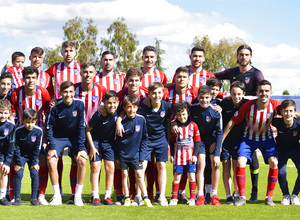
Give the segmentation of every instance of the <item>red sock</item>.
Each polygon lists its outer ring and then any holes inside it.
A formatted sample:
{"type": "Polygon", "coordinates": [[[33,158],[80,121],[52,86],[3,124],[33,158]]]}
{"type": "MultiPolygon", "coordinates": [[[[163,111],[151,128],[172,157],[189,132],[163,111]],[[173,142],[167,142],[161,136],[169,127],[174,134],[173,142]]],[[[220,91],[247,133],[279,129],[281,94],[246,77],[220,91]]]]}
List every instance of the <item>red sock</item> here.
{"type": "Polygon", "coordinates": [[[9,195],[11,200],[13,199],[15,194],[14,189],[15,172],[12,162],[10,165],[10,186],[9,195]]]}
{"type": "Polygon", "coordinates": [[[175,183],[173,182],[172,197],[172,199],[177,199],[178,191],[179,187],[179,183],[175,183]]]}
{"type": "Polygon", "coordinates": [[[116,190],[117,196],[121,196],[123,195],[122,188],[122,176],[121,169],[115,169],[114,174],[114,189],[116,190]]]}
{"type": "Polygon", "coordinates": [[[147,189],[148,195],[150,199],[150,201],[153,197],[153,192],[154,178],[155,178],[153,170],[155,165],[154,161],[152,160],[153,161],[149,161],[146,169],[147,185],[147,189]]]}
{"type": "Polygon", "coordinates": [[[187,180],[187,173],[185,172],[183,172],[182,175],[179,186],[179,190],[180,190],[184,191],[186,186],[187,180]]]}
{"type": "Polygon", "coordinates": [[[48,167],[40,167],[39,174],[39,194],[45,195],[46,187],[47,189],[48,175],[48,167]]]}
{"type": "Polygon", "coordinates": [[[129,175],[129,182],[130,184],[129,193],[131,196],[135,196],[136,194],[136,186],[135,188],[136,180],[134,170],[131,168],[129,168],[129,173],[128,171],[129,175]]]}
{"type": "Polygon", "coordinates": [[[158,179],[158,172],[156,164],[155,163],[154,170],[154,178],[155,182],[156,192],[160,192],[159,184],[158,179]]]}
{"type": "Polygon", "coordinates": [[[245,167],[236,167],[236,178],[240,196],[245,196],[246,179],[245,167]]]}
{"type": "Polygon", "coordinates": [[[57,166],[59,180],[60,190],[62,187],[62,180],[63,166],[63,162],[62,158],[59,158],[57,166]]]}
{"type": "Polygon", "coordinates": [[[190,196],[190,199],[195,199],[196,187],[196,181],[189,181],[190,196]]]}
{"type": "Polygon", "coordinates": [[[70,174],[70,181],[72,194],[74,195],[76,192],[77,176],[77,166],[71,165],[70,174]]]}
{"type": "Polygon", "coordinates": [[[274,168],[269,168],[268,181],[267,189],[267,193],[266,196],[268,197],[272,197],[276,184],[278,177],[278,168],[272,169],[274,168]]]}

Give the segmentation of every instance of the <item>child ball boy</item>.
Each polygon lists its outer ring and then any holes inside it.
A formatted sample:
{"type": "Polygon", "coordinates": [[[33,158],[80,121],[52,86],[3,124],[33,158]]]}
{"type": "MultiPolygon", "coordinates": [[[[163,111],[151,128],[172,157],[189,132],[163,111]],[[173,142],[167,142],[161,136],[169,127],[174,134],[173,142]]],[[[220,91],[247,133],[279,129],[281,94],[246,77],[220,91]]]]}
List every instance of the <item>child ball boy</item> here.
{"type": "Polygon", "coordinates": [[[9,72],[5,72],[1,74],[0,79],[0,99],[5,99],[9,100],[9,95],[10,91],[12,88],[12,74],[9,72]]]}
{"type": "Polygon", "coordinates": [[[42,138],[43,130],[39,127],[35,125],[37,118],[37,112],[30,108],[26,108],[23,113],[23,125],[17,128],[15,132],[15,164],[14,168],[16,173],[15,174],[15,201],[14,205],[21,206],[21,183],[23,176],[24,171],[25,163],[27,163],[30,171],[31,183],[31,205],[37,206],[40,205],[37,199],[37,194],[39,182],[39,178],[38,174],[39,170],[39,154],[42,142],[42,138]]]}
{"type": "Polygon", "coordinates": [[[278,163],[279,173],[278,178],[283,197],[281,204],[283,205],[287,205],[291,204],[296,205],[300,205],[300,202],[298,196],[300,189],[300,179],[299,175],[300,169],[300,146],[299,142],[300,134],[300,119],[295,118],[296,108],[296,103],[290,99],[285,99],[281,104],[281,110],[282,118],[273,118],[272,125],[277,128],[276,144],[278,148],[278,163]],[[290,159],[293,161],[298,172],[298,175],[294,187],[293,191],[291,196],[290,196],[286,174],[287,176],[286,168],[288,159],[290,159]]]}
{"type": "Polygon", "coordinates": [[[123,108],[126,113],[126,117],[122,120],[122,124],[125,132],[123,133],[122,137],[118,137],[118,142],[117,159],[118,157],[117,163],[120,163],[120,166],[122,174],[122,184],[125,196],[124,206],[130,206],[131,204],[129,196],[129,192],[127,183],[128,179],[128,169],[129,167],[133,168],[135,175],[137,184],[140,188],[143,195],[144,203],[147,207],[153,207],[148,197],[146,188],[144,180],[143,170],[143,163],[145,159],[145,150],[147,146],[148,139],[147,134],[146,122],[144,117],[140,115],[136,114],[139,105],[139,101],[137,97],[133,95],[130,95],[125,97],[123,101],[123,108]]]}
{"type": "Polygon", "coordinates": [[[104,106],[107,112],[106,116],[100,115],[98,111],[94,113],[86,128],[86,136],[87,136],[89,156],[91,164],[91,171],[90,178],[92,187],[93,203],[94,206],[100,206],[101,202],[99,196],[99,192],[98,188],[99,184],[99,177],[101,166],[101,160],[104,159],[104,164],[106,175],[106,186],[104,204],[107,205],[113,205],[111,197],[111,193],[114,175],[114,168],[115,170],[114,161],[114,152],[116,147],[116,143],[114,139],[115,135],[115,131],[117,115],[117,109],[119,104],[119,100],[118,95],[115,91],[111,90],[106,92],[104,98],[104,106]]]}
{"type": "Polygon", "coordinates": [[[174,110],[177,117],[176,121],[178,125],[180,132],[178,135],[172,133],[171,140],[171,156],[170,160],[174,165],[174,172],[173,189],[172,198],[170,201],[169,205],[177,205],[178,200],[177,197],[181,176],[186,166],[187,175],[189,180],[190,192],[190,199],[187,203],[191,206],[195,206],[196,179],[195,175],[196,169],[197,155],[201,140],[199,130],[197,125],[189,119],[190,108],[189,104],[185,101],[180,101],[174,104],[174,110]]]}
{"type": "Polygon", "coordinates": [[[9,101],[5,99],[1,99],[0,102],[0,178],[0,205],[4,205],[6,206],[11,205],[11,204],[6,198],[8,175],[10,172],[10,164],[13,156],[14,150],[13,139],[14,127],[15,129],[14,123],[9,120],[8,119],[11,109],[11,105],[9,101]]]}

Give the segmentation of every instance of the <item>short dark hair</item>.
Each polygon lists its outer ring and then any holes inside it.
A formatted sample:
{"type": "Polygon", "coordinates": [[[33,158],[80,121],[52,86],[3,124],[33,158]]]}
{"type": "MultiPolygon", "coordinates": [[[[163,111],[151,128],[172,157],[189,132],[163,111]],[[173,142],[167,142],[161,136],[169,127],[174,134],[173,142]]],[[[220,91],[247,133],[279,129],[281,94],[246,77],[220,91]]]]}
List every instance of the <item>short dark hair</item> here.
{"type": "Polygon", "coordinates": [[[219,79],[215,78],[209,78],[206,83],[206,85],[210,86],[214,87],[212,86],[218,86],[221,90],[222,86],[222,83],[219,79]]]}
{"type": "Polygon", "coordinates": [[[205,51],[203,47],[201,46],[194,46],[191,51],[191,55],[194,53],[192,52],[198,51],[202,51],[204,55],[205,53],[205,51]]]}
{"type": "Polygon", "coordinates": [[[230,86],[230,91],[234,88],[240,88],[244,93],[246,89],[245,87],[245,84],[244,83],[239,81],[237,81],[233,82],[230,86]]]}
{"type": "Polygon", "coordinates": [[[211,94],[211,88],[207,85],[202,85],[198,90],[198,96],[201,92],[202,93],[206,94],[207,93],[211,94]]]}
{"type": "Polygon", "coordinates": [[[23,120],[28,119],[32,120],[36,120],[37,119],[37,115],[36,111],[30,108],[26,108],[23,112],[23,120]]]}
{"type": "Polygon", "coordinates": [[[62,49],[65,48],[70,47],[74,47],[76,49],[75,43],[70,41],[64,41],[62,44],[62,49]]]}
{"type": "Polygon", "coordinates": [[[146,53],[144,52],[153,51],[156,55],[157,51],[156,48],[153,46],[149,45],[145,47],[144,46],[143,53],[144,54],[146,53]]]}
{"type": "Polygon", "coordinates": [[[9,100],[5,99],[0,99],[0,109],[3,110],[4,109],[5,110],[9,110],[10,112],[11,108],[11,104],[9,100]]]}
{"type": "Polygon", "coordinates": [[[295,111],[296,109],[296,104],[294,100],[290,99],[286,99],[282,101],[281,105],[281,109],[284,109],[290,106],[294,107],[295,111]]]}
{"type": "Polygon", "coordinates": [[[17,51],[13,53],[12,56],[12,62],[14,62],[15,61],[17,57],[24,57],[25,59],[25,54],[19,51],[17,51]]]}
{"type": "Polygon", "coordinates": [[[24,80],[28,74],[29,75],[36,73],[37,79],[39,75],[39,71],[36,67],[30,66],[27,67],[25,67],[22,72],[23,78],[24,80]]]}
{"type": "Polygon", "coordinates": [[[157,89],[160,88],[164,91],[164,85],[162,83],[158,82],[154,82],[150,84],[148,88],[148,93],[152,92],[157,89]]]}
{"type": "Polygon", "coordinates": [[[138,107],[139,105],[139,101],[137,97],[133,95],[129,95],[125,97],[123,101],[123,108],[125,108],[128,103],[132,103],[132,105],[134,105],[138,107]]]}
{"type": "Polygon", "coordinates": [[[102,54],[101,58],[102,60],[105,55],[109,55],[109,54],[113,56],[114,58],[115,56],[115,54],[111,51],[106,51],[102,53],[102,54]]]}
{"type": "Polygon", "coordinates": [[[237,50],[237,54],[238,54],[240,50],[245,49],[249,50],[251,55],[252,55],[252,51],[251,47],[245,44],[244,44],[240,46],[239,46],[237,50]]]}
{"type": "Polygon", "coordinates": [[[140,79],[141,80],[142,80],[143,74],[143,73],[140,68],[132,67],[130,68],[129,68],[126,74],[126,79],[127,81],[130,77],[134,76],[138,76],[140,79]]]}
{"type": "Polygon", "coordinates": [[[9,72],[6,72],[2,73],[0,77],[0,82],[2,79],[9,78],[12,80],[13,80],[13,77],[11,73],[9,72]]]}
{"type": "Polygon", "coordinates": [[[188,67],[184,66],[180,66],[182,67],[178,67],[175,72],[175,75],[179,74],[180,72],[184,72],[188,74],[188,76],[190,72],[188,67]]]}
{"type": "Polygon", "coordinates": [[[40,47],[34,47],[31,51],[30,53],[31,57],[33,53],[37,53],[39,55],[43,55],[44,54],[44,50],[40,47]]]}
{"type": "Polygon", "coordinates": [[[269,85],[271,88],[272,90],[272,86],[271,83],[267,80],[262,80],[257,83],[257,88],[260,86],[265,85],[269,85]]]}
{"type": "Polygon", "coordinates": [[[182,100],[178,101],[178,102],[174,104],[174,110],[175,114],[176,114],[185,110],[186,109],[189,114],[190,112],[190,104],[187,102],[183,100],[182,100]]]}
{"type": "Polygon", "coordinates": [[[60,92],[61,92],[70,87],[71,87],[75,88],[73,83],[70,81],[65,81],[61,83],[60,88],[60,92]]]}
{"type": "Polygon", "coordinates": [[[108,100],[110,98],[115,98],[119,99],[119,97],[116,91],[112,90],[110,90],[106,92],[104,96],[104,100],[108,100]]]}
{"type": "Polygon", "coordinates": [[[83,70],[88,67],[93,66],[95,68],[96,68],[94,63],[89,61],[85,61],[87,62],[83,62],[80,67],[81,70],[83,70]]]}

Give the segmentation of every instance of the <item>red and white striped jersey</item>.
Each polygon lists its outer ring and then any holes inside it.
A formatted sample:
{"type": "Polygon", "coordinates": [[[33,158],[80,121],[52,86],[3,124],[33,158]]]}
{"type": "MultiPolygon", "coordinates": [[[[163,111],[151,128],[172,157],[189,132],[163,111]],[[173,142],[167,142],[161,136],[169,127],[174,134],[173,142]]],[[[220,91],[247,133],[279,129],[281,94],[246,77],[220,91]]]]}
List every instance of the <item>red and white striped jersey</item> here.
{"type": "Polygon", "coordinates": [[[51,98],[54,94],[54,90],[52,81],[52,77],[46,72],[42,70],[43,71],[40,71],[37,83],[37,85],[44,88],[48,90],[50,96],[51,98]]]}
{"type": "Polygon", "coordinates": [[[118,92],[123,89],[124,83],[125,85],[125,80],[126,74],[121,72],[114,72],[114,74],[110,76],[104,76],[101,71],[99,74],[98,72],[94,78],[94,82],[101,85],[105,87],[107,91],[112,90],[118,92]]]}
{"type": "Polygon", "coordinates": [[[94,83],[93,89],[89,92],[84,92],[81,87],[81,83],[77,83],[76,85],[75,83],[75,95],[74,97],[79,99],[83,101],[85,104],[85,122],[88,123],[90,119],[91,119],[93,115],[97,110],[99,105],[103,100],[106,90],[103,86],[99,85],[98,85],[94,83]]]}
{"type": "Polygon", "coordinates": [[[198,92],[196,88],[192,87],[186,91],[183,95],[180,95],[176,92],[175,87],[176,86],[169,86],[171,87],[167,87],[164,91],[163,99],[166,101],[171,103],[173,109],[174,104],[181,100],[187,101],[190,105],[197,97],[197,94],[198,92]]]}
{"type": "MultiPolygon", "coordinates": [[[[202,69],[200,72],[201,73],[194,73],[190,72],[189,81],[189,85],[198,88],[202,86],[202,85],[206,85],[207,80],[210,78],[215,78],[214,74],[203,68],[202,69]]],[[[172,82],[175,83],[175,74],[174,74],[172,82]]]]}
{"type": "MultiPolygon", "coordinates": [[[[121,106],[122,108],[123,101],[126,96],[128,96],[128,87],[125,88],[118,92],[119,100],[119,106],[121,106]]],[[[148,97],[148,89],[144,87],[141,87],[140,85],[139,90],[139,94],[138,99],[140,102],[141,104],[141,101],[147,97],[148,97]]]]}
{"type": "Polygon", "coordinates": [[[241,123],[246,117],[246,125],[244,129],[244,137],[249,138],[247,139],[258,141],[262,141],[273,138],[273,132],[271,129],[270,124],[272,121],[274,115],[280,112],[281,103],[275,100],[270,99],[269,104],[266,109],[259,110],[256,103],[257,99],[251,100],[243,104],[238,111],[236,111],[232,118],[233,122],[237,124],[241,123]]]}
{"type": "MultiPolygon", "coordinates": [[[[155,82],[159,82],[163,84],[166,84],[167,82],[167,78],[165,74],[161,71],[155,68],[154,69],[154,70],[152,74],[145,74],[144,72],[143,77],[141,82],[141,86],[148,88],[151,83],[155,82]]],[[[141,69],[142,71],[142,68],[141,69]]]]}
{"type": "Polygon", "coordinates": [[[196,142],[200,142],[201,140],[199,131],[198,127],[196,123],[191,121],[186,127],[178,126],[179,130],[180,131],[178,135],[176,135],[172,133],[171,136],[171,142],[174,143],[174,165],[183,165],[192,164],[191,159],[193,155],[194,149],[194,143],[196,142]]]}
{"type": "Polygon", "coordinates": [[[12,83],[13,83],[12,89],[15,89],[20,87],[23,86],[24,82],[23,84],[23,77],[22,72],[24,68],[25,67],[19,68],[17,68],[13,66],[12,66],[7,69],[7,72],[10,72],[12,75],[13,79],[12,83]]]}
{"type": "Polygon", "coordinates": [[[36,123],[39,127],[43,128],[43,127],[45,120],[45,115],[49,110],[50,96],[47,90],[44,88],[37,86],[36,88],[36,92],[34,96],[27,96],[24,89],[24,85],[12,91],[10,98],[10,100],[12,107],[12,112],[17,114],[18,121],[17,126],[20,126],[22,123],[23,111],[27,108],[31,108],[37,112],[37,123],[36,123]]]}
{"type": "Polygon", "coordinates": [[[50,76],[55,78],[55,98],[59,98],[60,96],[60,86],[62,82],[66,81],[70,81],[74,83],[75,84],[81,82],[82,80],[80,73],[80,67],[81,63],[77,63],[76,61],[72,67],[66,67],[63,62],[59,63],[56,63],[54,64],[46,71],[50,76]]]}

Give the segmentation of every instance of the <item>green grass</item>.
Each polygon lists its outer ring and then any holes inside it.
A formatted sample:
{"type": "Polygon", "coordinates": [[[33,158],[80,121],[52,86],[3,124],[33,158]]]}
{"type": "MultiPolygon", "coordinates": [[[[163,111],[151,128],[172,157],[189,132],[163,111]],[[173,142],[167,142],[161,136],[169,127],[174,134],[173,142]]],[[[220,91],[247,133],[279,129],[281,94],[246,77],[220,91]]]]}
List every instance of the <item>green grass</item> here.
{"type": "MultiPolygon", "coordinates": [[[[0,207],[0,211],[1,219],[35,219],[39,218],[54,219],[116,219],[116,218],[123,219],[194,219],[198,218],[213,219],[277,219],[284,218],[295,219],[299,217],[300,213],[300,206],[284,206],[280,204],[282,197],[278,183],[273,196],[276,206],[274,207],[269,207],[264,204],[264,199],[266,191],[268,167],[262,163],[262,159],[260,157],[260,173],[258,195],[259,202],[255,204],[247,204],[241,207],[230,206],[225,204],[225,194],[222,179],[220,181],[218,192],[222,205],[218,207],[207,205],[203,207],[190,207],[187,205],[178,205],[173,207],[169,206],[167,207],[155,206],[151,209],[143,206],[139,207],[106,206],[96,207],[86,203],[84,207],[77,207],[73,205],[47,206],[32,207],[29,202],[30,198],[30,179],[27,167],[24,176],[22,184],[22,206],[0,207]]],[[[69,179],[70,159],[65,155],[64,160],[63,187],[64,195],[63,202],[65,203],[71,194],[69,179]]],[[[170,199],[172,186],[172,166],[169,161],[167,164],[168,177],[166,193],[167,198],[170,199]]],[[[287,169],[290,188],[292,191],[297,174],[296,167],[290,165],[287,169]]],[[[86,201],[89,201],[91,193],[91,186],[89,182],[89,164],[87,170],[87,176],[83,192],[83,196],[86,201]]],[[[247,185],[246,193],[249,199],[251,185],[249,169],[247,166],[247,185]]],[[[48,200],[52,197],[53,191],[49,180],[45,198],[48,200]]],[[[102,172],[101,177],[100,191],[102,201],[104,196],[104,172],[102,172]]],[[[289,160],[289,164],[292,164],[289,160]]]]}

